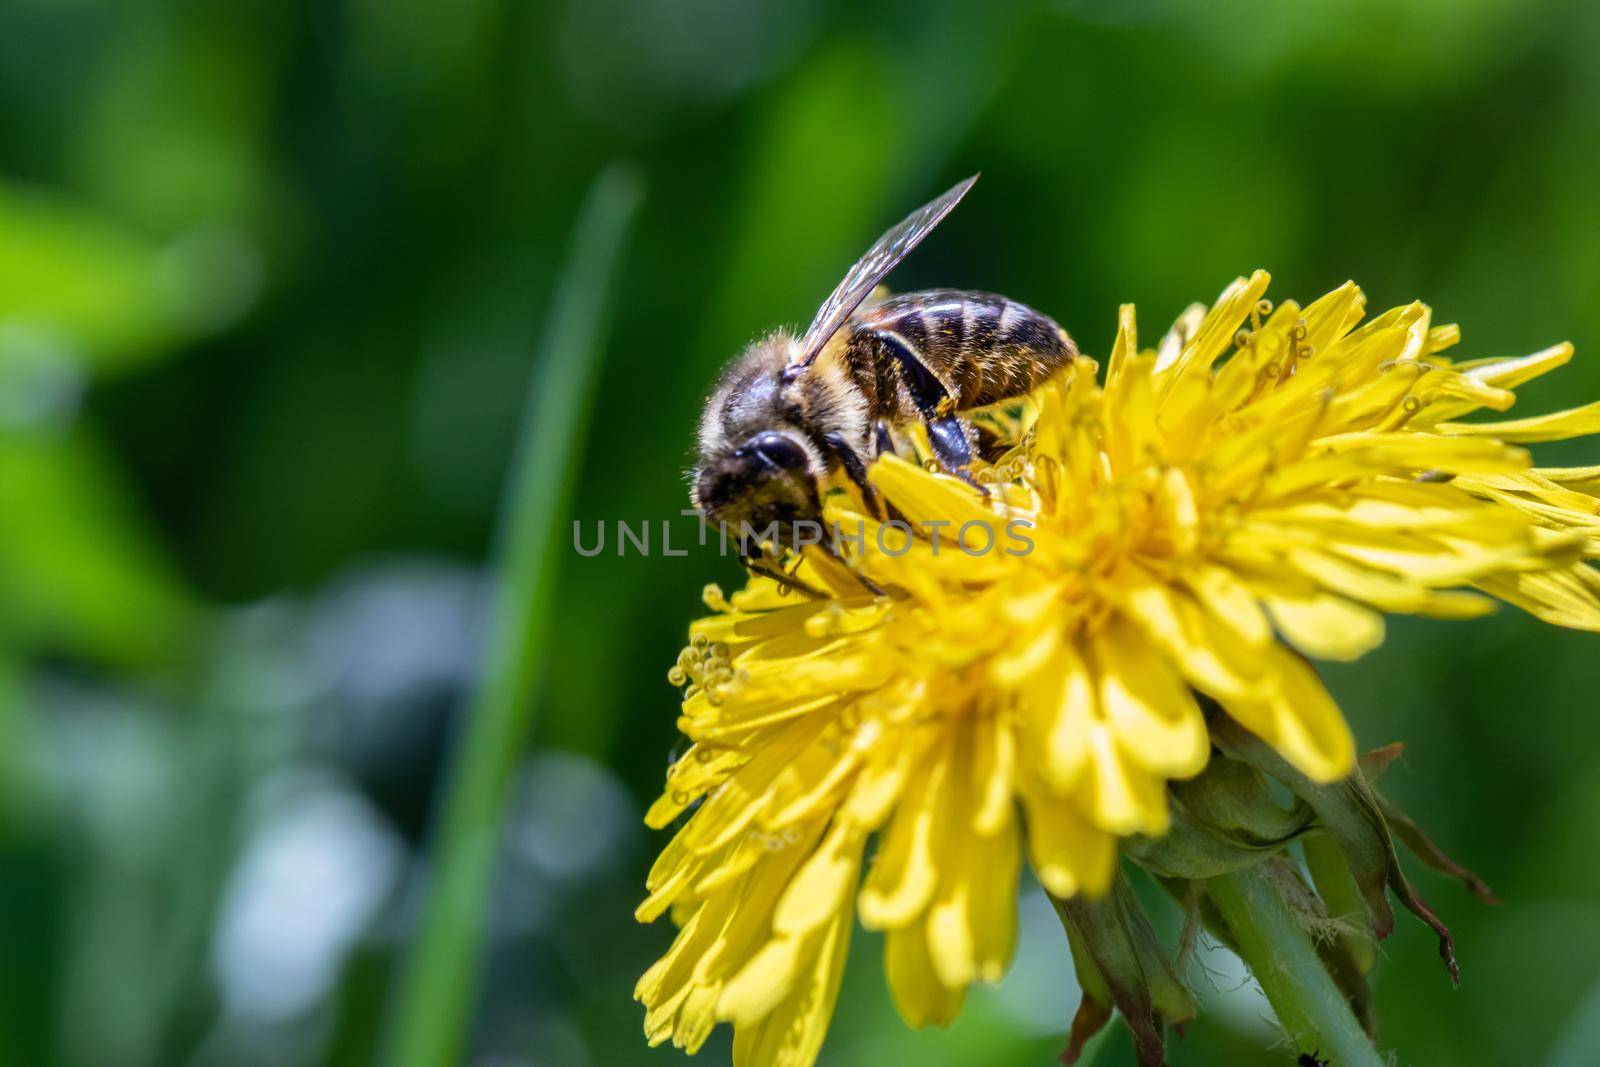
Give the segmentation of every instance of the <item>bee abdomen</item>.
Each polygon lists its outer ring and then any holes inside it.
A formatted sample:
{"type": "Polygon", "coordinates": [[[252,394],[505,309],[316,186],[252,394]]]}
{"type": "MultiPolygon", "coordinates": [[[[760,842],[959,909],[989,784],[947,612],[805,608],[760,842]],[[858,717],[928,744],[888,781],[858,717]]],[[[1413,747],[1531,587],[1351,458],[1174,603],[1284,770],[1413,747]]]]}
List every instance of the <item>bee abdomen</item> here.
{"type": "Polygon", "coordinates": [[[1008,298],[990,293],[950,290],[932,290],[898,295],[866,311],[860,325],[866,329],[895,334],[945,385],[958,410],[968,410],[1023,395],[1044,382],[1077,353],[1073,342],[1051,318],[1008,298]]]}

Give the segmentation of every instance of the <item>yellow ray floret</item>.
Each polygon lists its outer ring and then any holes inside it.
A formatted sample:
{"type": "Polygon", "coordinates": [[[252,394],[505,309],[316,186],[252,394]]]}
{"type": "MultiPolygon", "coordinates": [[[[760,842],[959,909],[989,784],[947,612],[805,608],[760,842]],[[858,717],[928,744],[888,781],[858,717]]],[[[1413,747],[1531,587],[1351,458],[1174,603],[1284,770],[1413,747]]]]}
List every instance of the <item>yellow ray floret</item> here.
{"type": "Polygon", "coordinates": [[[1015,951],[1017,882],[1024,858],[1053,895],[1104,894],[1113,879],[1120,837],[1163,834],[1168,824],[1166,782],[1198,774],[1208,759],[1207,709],[1233,717],[1311,778],[1328,782],[1351,772],[1356,748],[1347,724],[1306,658],[1353,660],[1382,642],[1386,612],[1475,617],[1503,599],[1555,624],[1600,631],[1600,467],[1536,469],[1519,444],[1600,432],[1600,405],[1496,422],[1461,421],[1479,409],[1511,407],[1516,386],[1569,360],[1567,344],[1525,357],[1453,363],[1441,354],[1460,334],[1414,303],[1361,323],[1365,297],[1350,283],[1306,306],[1267,304],[1265,272],[1233,283],[1210,310],[1192,309],[1153,351],[1140,350],[1133,307],[1124,307],[1105,373],[1083,358],[1025,405],[1031,423],[1007,455],[972,472],[977,485],[886,455],[869,472],[879,502],[843,489],[830,497],[826,516],[842,534],[837,559],[813,550],[793,559],[789,587],[762,576],[729,599],[713,588],[673,678],[687,687],[679,726],[692,741],[646,821],[661,828],[693,809],[650,873],[641,920],[669,912],[681,929],[668,952],[638,983],[649,1038],[697,1050],[718,1020],[732,1022],[740,1067],[806,1067],[816,1058],[837,994],[853,920],[886,932],[885,966],[896,1006],[913,1026],[948,1023],[971,983],[998,981],[1015,951]]]}

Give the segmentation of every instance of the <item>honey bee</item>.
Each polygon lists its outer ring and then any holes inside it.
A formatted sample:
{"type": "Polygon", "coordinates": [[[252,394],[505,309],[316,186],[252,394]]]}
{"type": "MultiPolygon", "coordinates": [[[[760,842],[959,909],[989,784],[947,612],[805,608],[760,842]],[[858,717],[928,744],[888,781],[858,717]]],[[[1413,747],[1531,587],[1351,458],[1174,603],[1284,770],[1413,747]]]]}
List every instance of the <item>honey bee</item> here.
{"type": "Polygon", "coordinates": [[[712,523],[776,532],[781,542],[800,520],[821,520],[821,485],[841,468],[871,502],[876,499],[865,478],[869,461],[885,451],[904,451],[904,429],[918,421],[925,425],[933,458],[946,471],[968,479],[975,455],[987,456],[1006,443],[980,437],[966,413],[1029,393],[1078,354],[1073,340],[1052,319],[1014,300],[985,292],[937,289],[874,298],[874,291],[888,274],[954,208],[977,180],[976,174],[919,209],[884,234],[848,271],[800,338],[781,330],[751,344],[727,367],[707,401],[699,427],[692,495],[696,508],[712,523]]]}

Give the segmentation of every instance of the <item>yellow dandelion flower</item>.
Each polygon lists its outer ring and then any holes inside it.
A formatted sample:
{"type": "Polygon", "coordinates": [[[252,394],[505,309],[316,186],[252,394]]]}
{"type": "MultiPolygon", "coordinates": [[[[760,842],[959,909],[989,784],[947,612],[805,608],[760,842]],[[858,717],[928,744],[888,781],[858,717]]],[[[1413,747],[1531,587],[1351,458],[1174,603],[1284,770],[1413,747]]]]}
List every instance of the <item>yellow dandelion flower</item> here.
{"type": "Polygon", "coordinates": [[[697,1050],[719,1020],[735,1025],[735,1064],[803,1067],[815,1059],[833,1009],[854,918],[886,934],[885,966],[895,1005],[912,1026],[950,1022],[971,983],[1000,980],[1016,948],[1016,889],[1023,859],[1055,898],[1104,895],[1114,879],[1120,837],[1161,835],[1169,824],[1167,782],[1201,772],[1211,751],[1201,693],[1312,780],[1334,781],[1355,768],[1355,745],[1345,720],[1305,657],[1352,660],[1383,641],[1385,612],[1476,617],[1500,598],[1556,624],[1600,630],[1600,468],[1536,469],[1520,444],[1600,431],[1600,404],[1512,422],[1460,422],[1477,408],[1507,409],[1514,387],[1567,361],[1569,344],[1520,358],[1453,363],[1440,354],[1459,337],[1417,302],[1360,324],[1365,297],[1349,283],[1305,307],[1265,302],[1266,273],[1234,282],[1211,309],[1192,308],[1154,351],[1139,351],[1133,307],[1125,306],[1104,376],[1085,358],[1032,399],[1037,416],[1012,452],[975,474],[984,489],[888,455],[870,473],[892,520],[847,491],[831,495],[827,517],[845,533],[838,559],[811,550],[793,559],[791,589],[763,576],[727,600],[713,587],[673,679],[687,687],[679,726],[692,741],[646,820],[659,829],[694,809],[650,872],[641,921],[669,912],[681,928],[670,949],[638,982],[649,1038],[697,1050]]]}

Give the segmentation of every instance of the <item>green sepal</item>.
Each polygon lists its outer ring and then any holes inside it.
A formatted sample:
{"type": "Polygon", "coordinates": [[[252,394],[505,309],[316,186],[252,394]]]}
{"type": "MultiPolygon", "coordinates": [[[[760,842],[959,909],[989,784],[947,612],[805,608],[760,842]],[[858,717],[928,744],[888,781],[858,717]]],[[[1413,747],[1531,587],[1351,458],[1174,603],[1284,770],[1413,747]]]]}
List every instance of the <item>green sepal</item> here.
{"type": "Polygon", "coordinates": [[[1132,1034],[1141,1067],[1160,1067],[1164,1062],[1165,1026],[1183,1024],[1194,1017],[1198,1008],[1165,955],[1126,878],[1119,872],[1111,893],[1095,900],[1081,896],[1054,902],[1068,935],[1083,995],[1062,1060],[1066,1065],[1076,1063],[1085,1043],[1107,1022],[1114,1007],[1121,1012],[1132,1034]]]}
{"type": "Polygon", "coordinates": [[[1420,827],[1412,818],[1387,798],[1376,786],[1378,779],[1390,765],[1403,754],[1404,746],[1402,742],[1395,742],[1360,755],[1358,762],[1362,773],[1370,785],[1393,835],[1429,868],[1460,882],[1484,903],[1499,904],[1499,899],[1483,879],[1448,856],[1420,827]]]}
{"type": "Polygon", "coordinates": [[[1374,790],[1379,806],[1395,836],[1426,866],[1460,882],[1484,903],[1499,904],[1500,900],[1483,879],[1472,871],[1456,862],[1439,848],[1421,829],[1415,821],[1381,794],[1374,790]]]}
{"type": "Polygon", "coordinates": [[[1169,784],[1170,828],[1158,838],[1133,837],[1123,843],[1124,854],[1160,878],[1204,879],[1259,863],[1311,828],[1316,820],[1312,809],[1301,802],[1286,810],[1273,799],[1264,776],[1246,764],[1214,755],[1201,775],[1189,780],[1169,784]]]}
{"type": "Polygon", "coordinates": [[[1393,931],[1394,918],[1385,889],[1434,930],[1439,942],[1439,951],[1454,984],[1460,982],[1451,932],[1408,883],[1402,871],[1381,803],[1358,767],[1350,776],[1331,783],[1317,783],[1297,770],[1267,744],[1219,710],[1210,715],[1209,726],[1213,742],[1225,755],[1246,763],[1283,784],[1314,811],[1319,825],[1340,849],[1362,899],[1373,935],[1381,941],[1393,931]]]}

